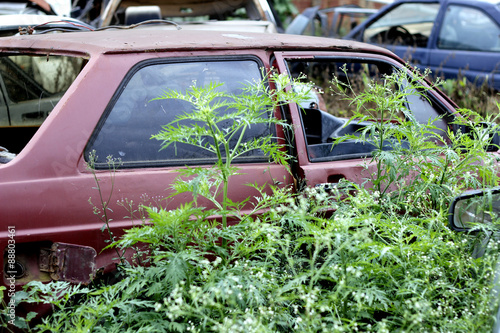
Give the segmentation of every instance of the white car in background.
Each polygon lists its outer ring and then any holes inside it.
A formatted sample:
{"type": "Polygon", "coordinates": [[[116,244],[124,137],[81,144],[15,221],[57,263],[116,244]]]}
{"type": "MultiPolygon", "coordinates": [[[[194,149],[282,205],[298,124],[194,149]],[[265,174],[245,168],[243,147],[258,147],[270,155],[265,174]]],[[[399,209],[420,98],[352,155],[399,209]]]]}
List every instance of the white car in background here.
{"type": "MultiPolygon", "coordinates": [[[[143,0],[139,1],[129,0],[77,0],[72,2],[68,0],[19,0],[0,3],[0,14],[12,14],[52,16],[51,21],[62,20],[75,20],[100,29],[123,28],[130,26],[138,26],[148,29],[174,29],[180,27],[185,30],[204,30],[234,32],[256,32],[275,33],[284,31],[280,21],[268,0],[240,0],[228,1],[206,0],[143,0]],[[178,25],[165,24],[165,21],[173,21],[178,25]]],[[[26,27],[30,20],[34,21],[31,25],[40,25],[43,18],[28,18],[7,21],[9,28],[2,29],[5,23],[0,22],[0,30],[11,30],[10,26],[18,24],[26,27]]]]}
{"type": "Polygon", "coordinates": [[[188,1],[176,0],[148,0],[140,1],[140,7],[137,1],[131,0],[110,0],[103,8],[98,21],[95,25],[99,28],[111,26],[127,26],[140,23],[149,20],[170,20],[176,22],[185,30],[206,30],[252,32],[268,32],[273,33],[282,31],[281,24],[267,0],[245,0],[227,1],[205,0],[188,1]]]}

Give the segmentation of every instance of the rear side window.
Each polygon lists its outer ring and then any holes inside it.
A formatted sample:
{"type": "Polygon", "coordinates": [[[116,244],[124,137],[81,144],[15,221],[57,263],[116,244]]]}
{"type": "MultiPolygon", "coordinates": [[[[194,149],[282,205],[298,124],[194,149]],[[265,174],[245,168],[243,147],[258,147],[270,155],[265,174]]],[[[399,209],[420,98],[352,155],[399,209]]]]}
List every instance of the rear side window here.
{"type": "MultiPolygon", "coordinates": [[[[227,93],[236,95],[241,94],[244,87],[251,83],[262,79],[260,64],[253,60],[231,60],[217,61],[213,60],[185,62],[153,63],[144,65],[134,72],[124,84],[111,104],[100,123],[86,149],[86,157],[95,150],[95,168],[107,168],[107,157],[119,159],[121,167],[146,167],[203,164],[212,164],[216,158],[206,151],[187,144],[176,144],[160,151],[161,142],[150,137],[160,132],[163,126],[175,120],[177,116],[190,112],[193,106],[187,102],[174,99],[153,100],[167,90],[173,90],[184,93],[193,85],[200,87],[213,83],[222,83],[220,89],[227,93]]],[[[245,140],[270,134],[271,127],[267,125],[251,126],[246,133],[245,140]]],[[[267,160],[262,151],[253,151],[240,159],[240,162],[251,162],[267,160]]]]}
{"type": "MultiPolygon", "coordinates": [[[[83,68],[87,61],[82,58],[76,57],[49,55],[24,55],[0,55],[0,145],[15,155],[21,151],[54,108],[83,68]]],[[[4,161],[0,157],[0,163],[4,161]]]]}
{"type": "Polygon", "coordinates": [[[40,125],[75,79],[83,67],[83,59],[63,56],[34,56],[20,55],[0,57],[0,70],[4,103],[7,107],[8,113],[8,119],[2,118],[2,125],[19,126],[33,126],[40,125]]]}

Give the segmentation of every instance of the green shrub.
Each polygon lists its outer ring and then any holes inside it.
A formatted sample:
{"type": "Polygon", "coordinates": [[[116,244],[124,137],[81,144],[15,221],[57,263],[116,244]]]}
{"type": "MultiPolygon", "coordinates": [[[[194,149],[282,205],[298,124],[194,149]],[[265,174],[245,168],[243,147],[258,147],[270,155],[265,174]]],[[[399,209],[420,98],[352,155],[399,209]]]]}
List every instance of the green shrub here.
{"type": "Polygon", "coordinates": [[[420,83],[418,72],[411,76],[404,72],[396,72],[378,82],[366,82],[363,90],[334,79],[332,85],[337,97],[349,101],[353,114],[349,121],[368,121],[369,125],[358,135],[345,136],[336,140],[336,142],[352,139],[370,142],[377,147],[371,158],[366,160],[366,165],[375,164],[375,171],[367,180],[367,185],[372,187],[375,195],[392,201],[402,212],[425,215],[446,206],[453,197],[468,189],[491,187],[498,185],[497,157],[488,152],[489,138],[492,131],[498,131],[498,126],[494,124],[499,115],[490,115],[484,119],[478,114],[466,109],[459,109],[463,117],[455,117],[451,124],[460,130],[445,130],[436,125],[443,116],[428,120],[426,124],[419,122],[407,107],[406,96],[415,94],[427,99],[425,92],[431,88],[420,83]],[[481,121],[486,127],[478,126],[481,121]],[[381,119],[378,121],[369,121],[373,119],[381,119]],[[389,145],[391,149],[383,149],[389,145]]]}
{"type": "MultiPolygon", "coordinates": [[[[402,77],[395,75],[386,78],[385,83],[372,83],[372,89],[355,96],[353,102],[373,115],[387,111],[386,122],[375,122],[365,130],[362,139],[374,142],[394,141],[393,151],[378,150],[366,163],[376,164],[376,173],[364,184],[341,183],[333,193],[308,188],[296,195],[289,189],[274,189],[272,195],[264,193],[253,200],[255,211],[264,212],[258,215],[239,216],[239,204],[231,202],[224,194],[224,185],[237,170],[231,167],[232,150],[223,144],[216,147],[227,147],[224,155],[214,147],[219,160],[212,170],[190,169],[186,175],[201,181],[180,180],[173,186],[179,193],[193,191],[194,201],[174,210],[147,207],[151,225],[130,230],[113,245],[122,248],[142,243],[149,244],[150,260],[148,267],[123,265],[121,280],[111,285],[96,285],[89,289],[71,287],[58,281],[49,284],[31,283],[19,297],[28,302],[49,302],[55,311],[32,330],[62,332],[332,332],[488,332],[493,324],[490,285],[499,244],[491,240],[484,257],[473,257],[474,240],[470,234],[453,232],[447,226],[447,206],[451,198],[465,188],[497,185],[496,163],[484,150],[483,132],[478,131],[475,140],[464,133],[448,133],[451,143],[444,145],[432,124],[417,125],[411,121],[405,121],[405,108],[400,102],[400,96],[412,92],[412,88],[396,93],[390,90],[402,77]],[[196,195],[201,195],[220,204],[217,211],[209,211],[197,206],[196,195]],[[239,224],[231,224],[207,218],[216,213],[226,218],[240,216],[239,224]],[[393,118],[399,118],[400,126],[388,126],[393,118]],[[221,204],[216,199],[220,189],[223,194],[221,204]]],[[[259,84],[259,95],[264,102],[252,110],[258,113],[265,104],[272,109],[279,101],[294,100],[297,96],[267,89],[259,84]]],[[[186,98],[196,103],[200,98],[214,96],[214,86],[194,89],[185,96],[170,92],[162,98],[186,98]]],[[[157,136],[167,144],[177,137],[185,142],[196,142],[196,134],[187,138],[173,124],[157,136]]],[[[204,110],[216,118],[216,103],[204,110]]],[[[273,77],[281,82],[276,86],[284,87],[289,84],[284,77],[273,77]]],[[[286,163],[286,156],[279,154],[279,161],[286,163]]],[[[208,124],[212,136],[218,130],[208,124]]],[[[228,132],[240,133],[241,129],[232,128],[228,132]]],[[[236,102],[247,106],[243,97],[236,102]]],[[[260,143],[267,146],[272,141],[264,140],[260,143]]]]}

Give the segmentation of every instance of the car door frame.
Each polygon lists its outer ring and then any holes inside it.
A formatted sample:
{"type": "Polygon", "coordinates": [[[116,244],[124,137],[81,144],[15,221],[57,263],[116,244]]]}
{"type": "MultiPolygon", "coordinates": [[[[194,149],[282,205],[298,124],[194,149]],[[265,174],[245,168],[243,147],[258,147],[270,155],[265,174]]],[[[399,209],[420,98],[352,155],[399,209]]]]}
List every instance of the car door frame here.
{"type": "MultiPolygon", "coordinates": [[[[308,156],[307,147],[307,143],[302,126],[300,112],[297,104],[291,102],[290,107],[291,121],[295,131],[294,134],[297,153],[298,176],[305,180],[306,185],[310,187],[318,187],[331,188],[337,186],[342,179],[346,179],[355,183],[360,184],[368,178],[372,172],[373,164],[367,165],[367,158],[361,158],[315,162],[311,162],[308,156]]],[[[311,52],[293,51],[287,52],[275,52],[276,62],[278,69],[281,73],[289,74],[286,62],[287,59],[313,59],[317,57],[324,59],[329,57],[334,58],[346,58],[367,59],[385,61],[393,65],[398,68],[405,69],[411,76],[410,69],[402,61],[387,54],[368,54],[360,52],[332,51],[315,51],[311,52]]],[[[455,110],[455,106],[437,90],[433,90],[431,94],[451,113],[455,110]]]]}

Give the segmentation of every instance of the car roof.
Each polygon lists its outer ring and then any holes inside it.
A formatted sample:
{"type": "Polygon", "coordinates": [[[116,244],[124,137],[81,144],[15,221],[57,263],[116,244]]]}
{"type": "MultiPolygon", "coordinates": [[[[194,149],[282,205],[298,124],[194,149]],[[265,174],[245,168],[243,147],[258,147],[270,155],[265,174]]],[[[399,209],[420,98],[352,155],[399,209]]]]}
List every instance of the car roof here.
{"type": "Polygon", "coordinates": [[[48,49],[52,52],[63,51],[69,51],[81,53],[123,53],[180,50],[218,50],[231,49],[235,50],[250,49],[295,50],[339,50],[368,51],[374,53],[393,54],[389,51],[377,46],[353,41],[328,38],[280,34],[258,33],[242,33],[184,30],[171,30],[125,29],[123,30],[110,30],[87,32],[76,32],[55,34],[27,35],[7,37],[0,38],[0,51],[5,52],[11,52],[15,49],[48,49]]]}

